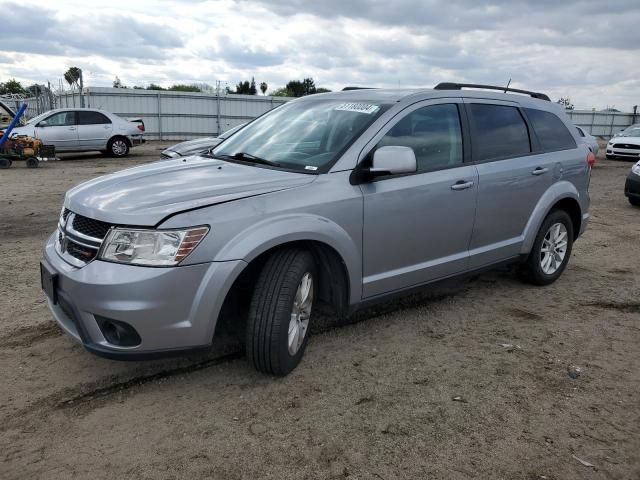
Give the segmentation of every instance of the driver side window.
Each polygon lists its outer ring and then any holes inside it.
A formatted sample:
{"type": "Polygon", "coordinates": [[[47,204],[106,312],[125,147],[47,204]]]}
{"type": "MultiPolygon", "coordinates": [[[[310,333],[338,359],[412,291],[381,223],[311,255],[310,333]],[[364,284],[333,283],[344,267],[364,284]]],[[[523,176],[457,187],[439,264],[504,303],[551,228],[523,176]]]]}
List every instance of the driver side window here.
{"type": "Polygon", "coordinates": [[[53,115],[49,117],[45,120],[48,127],[49,126],[70,126],[76,124],[75,117],[75,112],[60,112],[53,115]]]}
{"type": "Polygon", "coordinates": [[[412,148],[416,157],[418,172],[427,172],[462,165],[463,161],[462,136],[457,104],[441,104],[422,107],[412,112],[401,119],[390,129],[377,145],[376,148],[387,146],[404,146],[412,148]]]}

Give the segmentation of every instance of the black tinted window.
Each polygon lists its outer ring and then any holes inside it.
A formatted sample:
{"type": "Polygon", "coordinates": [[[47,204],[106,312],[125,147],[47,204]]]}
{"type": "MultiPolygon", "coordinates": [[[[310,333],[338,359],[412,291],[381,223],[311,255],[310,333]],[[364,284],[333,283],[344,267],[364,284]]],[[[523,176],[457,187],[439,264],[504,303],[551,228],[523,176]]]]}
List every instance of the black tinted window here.
{"type": "Polygon", "coordinates": [[[110,124],[111,122],[108,117],[98,112],[88,111],[78,111],[79,117],[78,123],[81,125],[104,124],[110,124]]]}
{"type": "Polygon", "coordinates": [[[534,109],[525,109],[526,114],[530,121],[537,136],[543,150],[554,150],[571,149],[576,147],[575,140],[564,123],[554,114],[550,112],[534,109]]]}
{"type": "Polygon", "coordinates": [[[463,160],[462,139],[458,110],[456,104],[443,104],[423,107],[407,115],[396,123],[379,142],[377,147],[388,146],[406,146],[412,148],[416,156],[418,172],[432,171],[462,164],[463,160]]]}
{"type": "Polygon", "coordinates": [[[530,141],[527,126],[518,109],[510,106],[483,104],[470,104],[471,117],[476,135],[473,142],[475,160],[485,160],[522,155],[531,152],[530,141]]]}

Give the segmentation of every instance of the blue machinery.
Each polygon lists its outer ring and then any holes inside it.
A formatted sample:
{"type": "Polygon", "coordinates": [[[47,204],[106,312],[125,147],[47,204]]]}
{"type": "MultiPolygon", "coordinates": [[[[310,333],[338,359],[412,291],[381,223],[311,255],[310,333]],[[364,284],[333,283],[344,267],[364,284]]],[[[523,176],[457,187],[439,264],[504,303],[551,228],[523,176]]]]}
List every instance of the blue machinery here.
{"type": "Polygon", "coordinates": [[[9,125],[0,139],[0,149],[9,137],[11,132],[16,125],[27,108],[27,104],[23,103],[9,125]]]}

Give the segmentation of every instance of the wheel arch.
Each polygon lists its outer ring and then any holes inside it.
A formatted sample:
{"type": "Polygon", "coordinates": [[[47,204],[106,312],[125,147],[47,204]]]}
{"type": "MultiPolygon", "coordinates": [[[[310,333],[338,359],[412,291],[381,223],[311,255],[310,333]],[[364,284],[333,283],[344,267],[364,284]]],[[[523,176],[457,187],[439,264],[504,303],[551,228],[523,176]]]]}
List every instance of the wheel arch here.
{"type": "Polygon", "coordinates": [[[548,214],[554,209],[560,209],[566,211],[571,218],[574,231],[574,240],[579,236],[583,221],[582,212],[582,208],[580,205],[580,196],[575,186],[571,183],[567,181],[562,182],[558,182],[548,189],[539,201],[529,219],[524,231],[524,239],[521,250],[521,254],[528,255],[532,249],[537,233],[548,214]]]}

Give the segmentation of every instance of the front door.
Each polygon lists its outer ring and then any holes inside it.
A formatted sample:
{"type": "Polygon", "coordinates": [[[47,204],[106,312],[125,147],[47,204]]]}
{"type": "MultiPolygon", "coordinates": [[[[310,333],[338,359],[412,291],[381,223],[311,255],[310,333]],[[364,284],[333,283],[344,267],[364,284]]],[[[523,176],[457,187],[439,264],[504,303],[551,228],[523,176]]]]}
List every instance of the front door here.
{"type": "Polygon", "coordinates": [[[53,114],[37,124],[35,128],[35,137],[41,139],[45,145],[54,145],[57,151],[69,151],[78,149],[78,140],[76,120],[76,115],[75,111],[66,111],[53,114]]]}
{"type": "Polygon", "coordinates": [[[370,156],[377,146],[407,146],[413,148],[417,162],[417,172],[411,175],[379,177],[372,181],[361,185],[364,199],[363,248],[363,298],[370,297],[410,287],[465,271],[468,265],[468,249],[474,221],[478,181],[476,167],[464,163],[463,140],[459,111],[462,105],[455,102],[423,102],[408,109],[397,117],[373,140],[370,156]]]}

